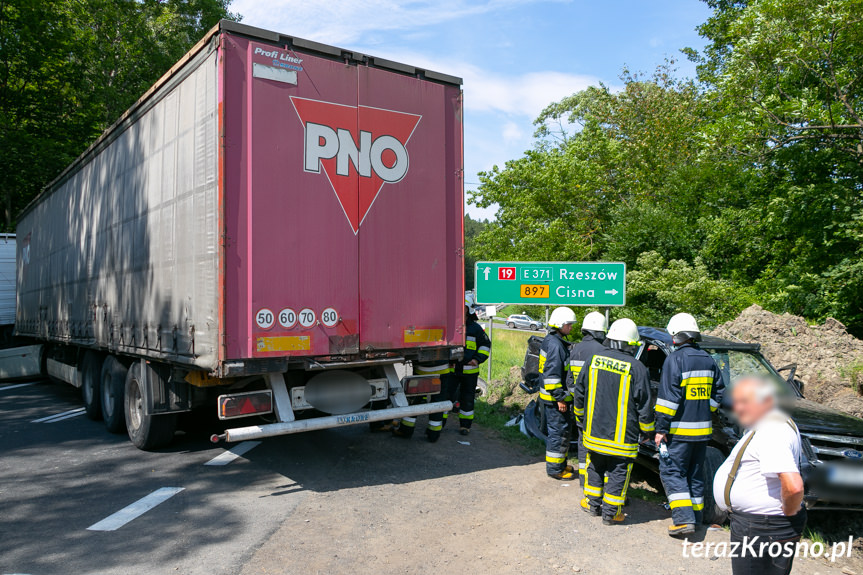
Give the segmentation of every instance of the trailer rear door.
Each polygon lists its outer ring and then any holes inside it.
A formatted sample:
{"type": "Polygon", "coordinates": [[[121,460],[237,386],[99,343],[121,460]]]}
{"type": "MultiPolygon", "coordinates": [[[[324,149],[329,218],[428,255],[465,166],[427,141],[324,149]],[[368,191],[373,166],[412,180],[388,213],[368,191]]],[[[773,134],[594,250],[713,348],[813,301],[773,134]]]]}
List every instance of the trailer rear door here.
{"type": "Polygon", "coordinates": [[[323,160],[312,167],[305,165],[306,125],[326,122],[337,129],[356,131],[356,68],[335,62],[226,34],[223,44],[226,64],[225,85],[228,169],[226,173],[226,227],[229,237],[226,259],[228,334],[249,334],[228,340],[228,357],[311,356],[358,351],[358,251],[356,237],[349,221],[357,212],[357,187],[340,185],[337,193],[329,179],[337,178],[335,160],[323,160]]]}
{"type": "Polygon", "coordinates": [[[362,67],[358,68],[360,127],[368,126],[376,138],[388,133],[395,151],[386,148],[377,161],[392,172],[388,181],[373,177],[360,183],[360,209],[366,210],[359,235],[360,348],[392,349],[445,344],[456,341],[455,329],[463,323],[460,317],[460,288],[462,284],[460,266],[450,264],[462,261],[459,255],[462,215],[460,174],[455,166],[448,165],[447,152],[460,147],[461,129],[455,125],[454,106],[459,106],[457,89],[380,69],[362,67]]]}

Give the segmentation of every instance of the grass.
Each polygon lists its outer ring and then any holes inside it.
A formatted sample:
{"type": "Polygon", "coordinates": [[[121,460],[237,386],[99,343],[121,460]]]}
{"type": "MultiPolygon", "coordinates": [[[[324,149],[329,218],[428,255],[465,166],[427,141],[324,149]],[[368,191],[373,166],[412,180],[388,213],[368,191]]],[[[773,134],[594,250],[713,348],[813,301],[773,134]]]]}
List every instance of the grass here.
{"type": "Polygon", "coordinates": [[[806,528],[804,532],[803,538],[809,540],[813,543],[820,543],[826,546],[828,543],[823,534],[819,531],[814,530],[810,528],[806,528]]]}
{"type": "Polygon", "coordinates": [[[863,362],[857,362],[848,365],[840,369],[840,376],[847,381],[849,386],[858,394],[863,394],[863,376],[863,362]]]}
{"type": "Polygon", "coordinates": [[[501,438],[510,443],[520,446],[532,455],[540,455],[544,453],[544,444],[539,440],[523,435],[517,426],[506,428],[505,423],[522,412],[530,397],[517,387],[521,379],[520,370],[514,370],[522,365],[527,346],[527,340],[531,335],[515,331],[501,330],[492,330],[492,351],[489,361],[481,366],[480,375],[486,379],[488,375],[488,363],[491,362],[491,378],[487,380],[489,391],[488,395],[479,399],[476,405],[477,419],[487,427],[495,430],[501,438]]]}
{"type": "Polygon", "coordinates": [[[487,376],[487,366],[490,361],[492,370],[490,385],[494,382],[498,382],[498,386],[510,382],[510,372],[513,367],[520,367],[523,362],[528,340],[530,335],[518,331],[502,330],[492,330],[492,336],[491,357],[481,370],[481,375],[487,376]]]}

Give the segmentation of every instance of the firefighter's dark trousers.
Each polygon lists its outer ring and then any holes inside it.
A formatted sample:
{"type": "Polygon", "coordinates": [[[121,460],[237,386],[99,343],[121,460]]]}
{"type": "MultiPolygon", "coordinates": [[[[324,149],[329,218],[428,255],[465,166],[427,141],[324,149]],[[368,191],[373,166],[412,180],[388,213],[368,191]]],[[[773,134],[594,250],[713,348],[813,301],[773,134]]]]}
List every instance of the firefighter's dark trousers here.
{"type": "Polygon", "coordinates": [[[567,412],[560,412],[556,403],[542,402],[542,406],[545,411],[545,417],[547,425],[546,456],[546,466],[548,475],[556,475],[564,471],[567,465],[567,459],[574,423],[574,416],[572,410],[572,404],[567,402],[567,412]]]}
{"type": "Polygon", "coordinates": [[[587,475],[584,487],[584,492],[593,510],[601,509],[602,517],[610,518],[620,513],[625,502],[627,490],[634,459],[602,454],[589,450],[586,456],[587,462],[587,475]]]}
{"type": "Polygon", "coordinates": [[[583,433],[583,429],[577,426],[574,431],[578,434],[577,450],[578,454],[578,459],[579,481],[583,489],[585,484],[587,473],[587,450],[584,446],[582,439],[583,433]]]}
{"type": "MultiPolygon", "coordinates": [[[[457,392],[455,387],[459,386],[454,374],[450,373],[441,375],[441,389],[439,393],[432,396],[431,402],[448,401],[454,401],[454,397],[457,392]]],[[[448,416],[448,412],[429,414],[428,425],[426,432],[428,439],[433,442],[438,440],[447,421],[448,416]]],[[[411,437],[414,432],[416,424],[416,417],[404,417],[399,423],[398,427],[400,434],[407,437],[411,437]]],[[[424,401],[424,398],[418,398],[417,401],[424,401]]]]}
{"type": "Polygon", "coordinates": [[[450,389],[451,397],[456,395],[459,403],[459,422],[460,428],[470,428],[474,419],[474,412],[477,384],[479,375],[477,367],[472,368],[466,367],[464,369],[477,370],[472,373],[454,373],[449,376],[453,379],[450,389]]]}
{"type": "MultiPolygon", "coordinates": [[[[450,401],[455,402],[455,396],[457,395],[459,383],[454,373],[441,375],[441,392],[431,398],[431,402],[446,401],[450,401]]],[[[429,440],[433,442],[438,440],[443,429],[447,422],[449,412],[438,413],[430,414],[426,433],[429,440]]]]}
{"type": "Polygon", "coordinates": [[[690,524],[699,524],[702,520],[704,504],[704,482],[703,469],[708,441],[678,441],[671,435],[667,436],[668,458],[660,458],[660,477],[663,484],[672,514],[672,520],[675,525],[690,524]]]}

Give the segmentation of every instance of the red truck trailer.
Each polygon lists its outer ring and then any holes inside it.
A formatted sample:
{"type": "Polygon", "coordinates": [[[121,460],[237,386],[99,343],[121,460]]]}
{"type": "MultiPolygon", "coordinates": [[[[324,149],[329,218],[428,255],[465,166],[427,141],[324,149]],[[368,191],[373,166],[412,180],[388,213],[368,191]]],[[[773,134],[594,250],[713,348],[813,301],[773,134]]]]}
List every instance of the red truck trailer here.
{"type": "Polygon", "coordinates": [[[110,431],[127,433],[138,447],[149,450],[171,442],[179,413],[207,406],[238,425],[217,436],[232,441],[444,411],[452,405],[425,401],[440,388],[438,378],[403,376],[399,365],[418,361],[449,362],[464,353],[462,98],[459,78],[223,20],[24,210],[18,223],[17,335],[43,341],[46,374],[80,387],[89,416],[103,419],[110,431]]]}

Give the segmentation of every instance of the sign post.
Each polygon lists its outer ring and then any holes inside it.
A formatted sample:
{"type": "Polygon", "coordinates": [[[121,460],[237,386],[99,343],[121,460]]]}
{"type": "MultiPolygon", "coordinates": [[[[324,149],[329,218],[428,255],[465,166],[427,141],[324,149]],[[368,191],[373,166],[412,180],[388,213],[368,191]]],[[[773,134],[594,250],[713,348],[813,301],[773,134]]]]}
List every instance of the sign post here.
{"type": "Polygon", "coordinates": [[[493,333],[494,315],[489,315],[489,327],[488,336],[489,340],[492,344],[489,350],[489,356],[487,360],[487,369],[488,373],[487,382],[491,382],[492,364],[492,355],[494,347],[493,342],[493,333]]]}
{"type": "Polygon", "coordinates": [[[619,262],[484,262],[476,262],[475,275],[476,299],[478,303],[492,305],[559,305],[601,307],[624,306],[626,302],[625,263],[619,262]]]}

